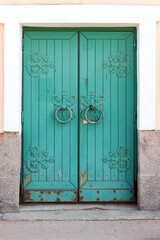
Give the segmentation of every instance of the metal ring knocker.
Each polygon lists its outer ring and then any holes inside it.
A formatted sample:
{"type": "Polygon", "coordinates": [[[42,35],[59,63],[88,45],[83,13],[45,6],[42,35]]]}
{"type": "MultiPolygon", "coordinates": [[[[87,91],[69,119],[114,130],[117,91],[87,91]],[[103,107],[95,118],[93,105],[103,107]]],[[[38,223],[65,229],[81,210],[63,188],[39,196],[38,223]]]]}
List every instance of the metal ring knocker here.
{"type": "Polygon", "coordinates": [[[102,114],[101,110],[94,105],[93,104],[89,106],[89,107],[85,112],[85,118],[87,121],[88,122],[92,124],[95,124],[99,122],[102,118],[102,114]],[[100,114],[99,119],[96,121],[90,121],[87,116],[87,114],[90,109],[93,110],[94,108],[98,110],[100,114]]]}
{"type": "Polygon", "coordinates": [[[55,117],[57,121],[61,123],[65,123],[69,122],[72,118],[72,112],[70,108],[64,105],[60,106],[55,112],[55,117]],[[68,120],[64,121],[60,120],[57,115],[57,114],[60,109],[64,110],[65,109],[69,110],[70,116],[68,120]]]}

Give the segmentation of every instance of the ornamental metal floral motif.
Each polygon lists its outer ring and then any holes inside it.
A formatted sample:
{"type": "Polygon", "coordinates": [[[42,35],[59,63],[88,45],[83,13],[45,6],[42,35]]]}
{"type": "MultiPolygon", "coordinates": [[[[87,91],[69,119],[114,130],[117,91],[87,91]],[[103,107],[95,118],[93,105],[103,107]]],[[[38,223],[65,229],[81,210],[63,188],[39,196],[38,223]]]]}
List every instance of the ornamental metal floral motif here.
{"type": "MultiPolygon", "coordinates": [[[[81,109],[81,118],[85,119],[85,113],[86,109],[90,106],[88,105],[96,105],[94,106],[99,107],[103,104],[104,96],[100,95],[95,95],[97,94],[93,91],[91,91],[87,94],[89,95],[81,95],[80,99],[81,109]]],[[[95,118],[99,118],[99,112],[95,110],[94,111],[90,111],[90,113],[88,113],[90,120],[95,120],[95,118]]]]}
{"type": "Polygon", "coordinates": [[[55,63],[54,63],[50,61],[49,60],[48,56],[45,55],[41,56],[39,52],[33,52],[35,53],[31,53],[27,58],[26,68],[28,73],[31,77],[39,77],[41,73],[42,74],[47,74],[49,72],[49,68],[55,68],[55,63]]]}
{"type": "MultiPolygon", "coordinates": [[[[64,107],[66,106],[70,108],[72,112],[72,119],[75,118],[75,112],[74,110],[75,98],[76,100],[75,96],[71,95],[70,95],[65,91],[63,91],[60,93],[59,94],[54,91],[51,93],[53,93],[52,97],[52,101],[54,105],[54,111],[55,113],[56,109],[62,106],[62,110],[60,111],[59,112],[60,116],[61,114],[60,118],[64,120],[62,121],[66,121],[70,116],[70,112],[64,107]]],[[[54,117],[55,119],[55,116],[54,117]]]]}
{"type": "Polygon", "coordinates": [[[112,169],[117,168],[118,171],[123,172],[127,171],[130,167],[131,163],[131,158],[130,160],[128,148],[121,146],[115,151],[113,150],[108,151],[107,155],[102,158],[102,161],[107,164],[107,163],[109,164],[109,168],[112,169]]]}
{"type": "Polygon", "coordinates": [[[37,147],[30,147],[28,151],[27,152],[25,161],[27,169],[32,172],[38,172],[40,170],[40,166],[43,169],[47,169],[49,164],[49,163],[53,163],[55,162],[55,158],[52,156],[50,156],[48,151],[46,150],[42,150],[42,151],[37,147]]]}
{"type": "Polygon", "coordinates": [[[87,94],[89,95],[82,95],[80,98],[80,102],[82,106],[88,107],[88,105],[95,104],[97,106],[101,106],[103,103],[104,96],[99,95],[95,95],[97,94],[93,91],[91,91],[87,94]]]}
{"type": "Polygon", "coordinates": [[[53,91],[53,93],[52,100],[54,105],[59,106],[63,104],[68,104],[66,105],[70,107],[73,106],[75,103],[75,96],[72,96],[70,95],[65,91],[60,92],[62,93],[56,94],[57,93],[53,91]]]}
{"type": "Polygon", "coordinates": [[[115,57],[114,55],[108,57],[108,60],[107,60],[103,62],[102,63],[102,67],[107,69],[107,70],[110,74],[114,74],[116,73],[118,77],[122,78],[127,76],[129,72],[130,68],[130,63],[128,54],[123,52],[118,53],[115,57]]]}

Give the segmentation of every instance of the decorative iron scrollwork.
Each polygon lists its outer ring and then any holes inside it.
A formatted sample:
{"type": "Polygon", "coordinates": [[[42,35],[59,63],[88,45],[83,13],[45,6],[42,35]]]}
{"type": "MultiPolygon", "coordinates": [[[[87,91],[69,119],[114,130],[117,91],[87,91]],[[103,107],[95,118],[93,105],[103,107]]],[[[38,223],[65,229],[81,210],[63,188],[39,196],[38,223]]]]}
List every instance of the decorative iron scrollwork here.
{"type": "Polygon", "coordinates": [[[54,63],[50,61],[49,60],[48,56],[45,55],[41,56],[39,52],[33,52],[35,53],[31,53],[27,58],[26,68],[28,73],[31,77],[39,77],[41,73],[43,74],[47,74],[49,72],[49,68],[55,68],[55,63],[54,63]]]}
{"type": "Polygon", "coordinates": [[[54,105],[59,106],[63,104],[65,104],[70,107],[74,105],[75,103],[75,96],[73,96],[69,95],[66,91],[62,91],[61,93],[57,94],[54,92],[53,93],[52,100],[54,105]]]}
{"type": "Polygon", "coordinates": [[[102,116],[100,117],[101,110],[97,110],[103,103],[104,96],[98,95],[93,91],[91,91],[87,94],[89,95],[81,95],[80,99],[81,111],[81,118],[85,120],[84,121],[85,125],[88,121],[86,120],[85,113],[87,111],[87,115],[90,122],[97,122],[98,118],[99,119],[101,120],[102,116]],[[95,106],[97,107],[93,108],[93,111],[89,111],[89,106],[95,106]],[[86,110],[88,109],[88,111],[86,110]]]}
{"type": "Polygon", "coordinates": [[[108,153],[106,157],[105,155],[102,159],[103,162],[107,164],[107,163],[109,164],[109,168],[111,169],[118,168],[116,169],[120,172],[124,172],[126,171],[130,168],[131,162],[131,158],[129,156],[129,152],[128,148],[121,146],[115,151],[113,150],[108,151],[108,153]]]}
{"type": "Polygon", "coordinates": [[[123,52],[118,53],[116,56],[109,56],[107,61],[102,62],[102,67],[107,69],[107,70],[110,74],[114,74],[116,73],[118,77],[122,78],[127,76],[130,70],[130,62],[128,54],[123,52]]]}
{"type": "Polygon", "coordinates": [[[55,158],[52,156],[50,156],[48,151],[46,150],[42,150],[42,151],[37,147],[30,147],[28,151],[27,150],[26,158],[25,160],[27,169],[32,172],[38,172],[40,169],[40,167],[47,170],[49,163],[53,163],[55,162],[55,158]]]}
{"type": "Polygon", "coordinates": [[[99,95],[95,95],[97,94],[93,91],[91,91],[87,94],[89,95],[82,95],[80,98],[80,103],[81,105],[86,107],[92,104],[96,104],[96,106],[101,106],[103,103],[104,96],[99,95]]]}
{"type": "Polygon", "coordinates": [[[55,94],[57,93],[53,92],[52,101],[54,105],[54,114],[53,118],[59,119],[61,121],[59,122],[65,123],[69,121],[74,118],[75,118],[75,112],[74,110],[75,98],[76,100],[75,96],[71,95],[70,95],[65,91],[63,91],[59,94],[55,94]],[[57,110],[58,108],[58,112],[57,110]],[[59,117],[58,115],[59,113],[59,117]]]}

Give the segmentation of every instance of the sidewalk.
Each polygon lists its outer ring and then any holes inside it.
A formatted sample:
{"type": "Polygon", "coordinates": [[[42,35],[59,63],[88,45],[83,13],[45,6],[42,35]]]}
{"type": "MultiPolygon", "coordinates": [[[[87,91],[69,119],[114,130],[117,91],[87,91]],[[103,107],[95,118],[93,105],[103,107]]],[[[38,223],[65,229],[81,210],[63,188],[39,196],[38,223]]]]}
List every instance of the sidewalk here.
{"type": "Polygon", "coordinates": [[[41,204],[27,205],[27,204],[20,207],[20,213],[10,213],[2,214],[0,217],[1,220],[18,221],[42,221],[40,220],[47,221],[101,221],[134,220],[160,220],[160,211],[139,211],[136,205],[116,204],[58,204],[50,205],[51,204],[39,205],[41,204]]]}
{"type": "Polygon", "coordinates": [[[160,220],[132,220],[130,221],[83,221],[33,221],[22,221],[20,222],[0,221],[0,240],[160,240],[160,220]]]}
{"type": "Polygon", "coordinates": [[[1,215],[0,226],[0,240],[72,240],[133,240],[160,240],[160,212],[139,211],[135,205],[107,204],[79,204],[64,205],[57,204],[53,205],[25,205],[20,208],[20,213],[9,213],[1,215]]]}

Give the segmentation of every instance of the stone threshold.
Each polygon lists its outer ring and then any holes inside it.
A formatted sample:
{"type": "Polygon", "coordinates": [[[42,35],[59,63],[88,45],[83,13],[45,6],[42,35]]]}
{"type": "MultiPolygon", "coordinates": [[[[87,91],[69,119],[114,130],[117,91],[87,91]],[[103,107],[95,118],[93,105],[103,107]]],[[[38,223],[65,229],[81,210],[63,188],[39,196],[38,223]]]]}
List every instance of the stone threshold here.
{"type": "Polygon", "coordinates": [[[4,221],[109,221],[130,220],[160,220],[160,211],[139,211],[136,205],[124,204],[51,204],[53,205],[47,204],[43,205],[37,204],[32,205],[24,205],[20,207],[20,211],[17,213],[5,213],[0,215],[0,219],[4,221]]]}

